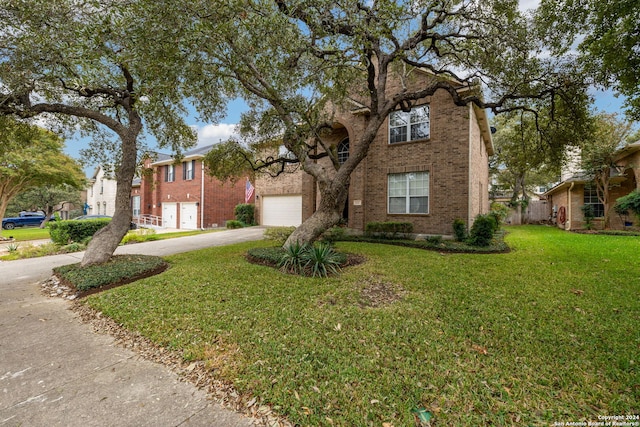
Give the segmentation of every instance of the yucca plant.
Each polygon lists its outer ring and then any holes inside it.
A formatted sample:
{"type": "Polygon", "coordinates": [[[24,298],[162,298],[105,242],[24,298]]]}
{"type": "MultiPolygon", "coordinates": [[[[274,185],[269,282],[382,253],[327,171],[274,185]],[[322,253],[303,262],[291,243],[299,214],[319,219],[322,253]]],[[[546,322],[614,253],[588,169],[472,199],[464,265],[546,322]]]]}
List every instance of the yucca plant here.
{"type": "Polygon", "coordinates": [[[316,246],[308,246],[303,255],[305,271],[314,277],[326,277],[330,274],[337,274],[340,270],[340,266],[343,260],[342,255],[336,252],[329,243],[321,243],[316,246]]]}
{"type": "Polygon", "coordinates": [[[285,271],[297,274],[303,274],[306,261],[304,254],[308,251],[308,245],[295,242],[294,243],[286,247],[278,265],[282,269],[285,271]]]}

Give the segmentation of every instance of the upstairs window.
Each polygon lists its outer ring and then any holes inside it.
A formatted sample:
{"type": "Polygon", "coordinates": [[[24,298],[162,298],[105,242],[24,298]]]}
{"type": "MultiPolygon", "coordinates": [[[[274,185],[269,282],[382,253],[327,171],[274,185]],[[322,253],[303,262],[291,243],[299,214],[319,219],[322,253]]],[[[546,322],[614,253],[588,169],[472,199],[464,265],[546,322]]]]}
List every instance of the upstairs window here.
{"type": "Polygon", "coordinates": [[[410,112],[396,111],[392,112],[389,117],[389,144],[428,139],[430,136],[430,114],[429,105],[423,105],[412,108],[410,112]]]}
{"type": "Polygon", "coordinates": [[[337,152],[338,162],[340,165],[344,164],[349,157],[349,139],[347,138],[339,143],[337,148],[337,152]]]}
{"type": "Polygon", "coordinates": [[[195,178],[195,160],[190,161],[182,163],[183,167],[183,180],[191,180],[195,178]]]}
{"type": "Polygon", "coordinates": [[[173,182],[175,179],[175,167],[172,163],[171,165],[166,165],[165,168],[165,182],[173,182]]]}

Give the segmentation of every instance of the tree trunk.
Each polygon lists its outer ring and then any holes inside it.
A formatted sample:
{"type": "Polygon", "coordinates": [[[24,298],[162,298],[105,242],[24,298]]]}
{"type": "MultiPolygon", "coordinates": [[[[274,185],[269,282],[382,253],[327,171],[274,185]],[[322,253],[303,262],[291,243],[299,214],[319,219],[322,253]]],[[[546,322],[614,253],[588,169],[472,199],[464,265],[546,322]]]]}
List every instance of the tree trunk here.
{"type": "Polygon", "coordinates": [[[89,244],[82,261],[81,266],[105,263],[109,261],[123,238],[129,230],[132,216],[131,205],[131,193],[132,181],[135,175],[137,150],[136,141],[138,132],[130,131],[127,135],[121,137],[122,151],[122,159],[116,175],[117,183],[115,207],[115,212],[112,220],[107,226],[96,232],[89,244]]]}
{"type": "Polygon", "coordinates": [[[325,231],[335,225],[341,220],[349,190],[349,185],[337,185],[338,178],[334,178],[329,186],[319,185],[320,189],[320,203],[313,215],[306,220],[292,233],[284,244],[285,248],[295,243],[304,244],[312,244],[325,231]]]}

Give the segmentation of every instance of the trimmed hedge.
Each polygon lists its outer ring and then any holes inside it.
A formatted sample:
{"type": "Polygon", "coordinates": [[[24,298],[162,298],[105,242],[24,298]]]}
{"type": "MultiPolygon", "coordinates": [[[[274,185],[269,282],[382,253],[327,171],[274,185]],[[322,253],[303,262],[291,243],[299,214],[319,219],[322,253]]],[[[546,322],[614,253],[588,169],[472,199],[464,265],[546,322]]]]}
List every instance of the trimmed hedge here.
{"type": "Polygon", "coordinates": [[[78,263],[57,267],[53,269],[54,274],[63,282],[75,287],[79,291],[86,291],[106,286],[126,284],[157,273],[167,268],[169,264],[160,257],[140,255],[115,255],[107,263],[82,267],[78,263]]]}
{"type": "Polygon", "coordinates": [[[409,222],[368,222],[365,227],[365,235],[372,235],[376,233],[380,233],[384,235],[392,237],[400,233],[408,234],[413,232],[413,224],[409,222]]]}
{"type": "Polygon", "coordinates": [[[82,220],[68,220],[56,222],[50,222],[49,224],[51,241],[59,245],[66,245],[73,242],[82,242],[91,237],[99,230],[108,225],[111,220],[110,218],[98,218],[100,219],[82,220]]]}
{"type": "Polygon", "coordinates": [[[228,220],[225,225],[227,229],[237,229],[242,228],[245,226],[244,225],[241,221],[235,220],[228,220]]]}

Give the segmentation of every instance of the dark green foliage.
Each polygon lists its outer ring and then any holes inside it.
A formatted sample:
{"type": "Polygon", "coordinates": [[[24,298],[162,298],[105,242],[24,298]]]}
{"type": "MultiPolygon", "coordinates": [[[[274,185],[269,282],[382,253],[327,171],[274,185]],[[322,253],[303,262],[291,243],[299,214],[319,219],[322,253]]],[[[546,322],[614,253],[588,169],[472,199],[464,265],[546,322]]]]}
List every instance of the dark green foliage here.
{"type": "Polygon", "coordinates": [[[593,205],[589,204],[581,206],[581,210],[582,210],[585,223],[585,228],[590,230],[592,227],[592,222],[595,216],[595,213],[593,205]]]}
{"type": "Polygon", "coordinates": [[[107,225],[112,220],[109,218],[100,219],[84,220],[69,220],[49,223],[51,240],[58,245],[66,245],[72,242],[82,242],[94,235],[99,230],[107,225]]]}
{"type": "Polygon", "coordinates": [[[226,223],[226,228],[230,229],[234,229],[243,228],[244,226],[244,225],[241,221],[235,220],[228,220],[226,223]]]}
{"type": "Polygon", "coordinates": [[[456,218],[453,223],[453,233],[454,231],[455,240],[459,242],[463,242],[467,237],[467,228],[465,223],[464,220],[460,219],[461,218],[456,218]]]}
{"type": "Polygon", "coordinates": [[[106,264],[90,265],[82,268],[79,263],[57,267],[53,269],[55,275],[63,281],[73,285],[77,290],[84,291],[109,285],[129,283],[158,272],[165,269],[169,265],[161,258],[156,256],[134,255],[118,255],[111,258],[106,264]]]}
{"type": "Polygon", "coordinates": [[[428,243],[435,245],[438,245],[442,243],[443,239],[441,235],[433,235],[435,236],[430,236],[425,239],[428,243]]]}
{"type": "Polygon", "coordinates": [[[264,264],[276,266],[281,262],[284,252],[284,248],[280,247],[262,247],[252,248],[248,250],[248,256],[252,261],[256,261],[264,264]]]}
{"type": "Polygon", "coordinates": [[[302,274],[306,263],[305,254],[310,248],[305,244],[302,244],[298,242],[294,242],[285,248],[280,260],[278,266],[284,270],[296,274],[302,274]]]}
{"type": "Polygon", "coordinates": [[[251,204],[239,204],[235,206],[234,211],[235,218],[246,226],[255,225],[255,205],[251,204]]]}
{"type": "Polygon", "coordinates": [[[347,233],[344,227],[333,227],[323,233],[322,238],[325,241],[330,242],[334,242],[346,239],[347,233]]]}
{"type": "Polygon", "coordinates": [[[395,237],[399,233],[403,233],[407,234],[413,232],[413,224],[409,222],[371,222],[366,224],[365,231],[366,235],[381,234],[387,237],[395,237]]]}
{"type": "Polygon", "coordinates": [[[347,260],[346,254],[335,251],[331,245],[327,243],[321,243],[314,246],[296,243],[284,249],[280,247],[260,248],[253,248],[248,251],[248,256],[252,262],[259,263],[280,268],[286,272],[305,276],[322,277],[339,273],[341,267],[347,260]]]}
{"type": "Polygon", "coordinates": [[[482,247],[489,246],[491,243],[498,226],[496,219],[493,215],[489,214],[475,216],[475,220],[471,228],[469,235],[468,243],[473,246],[478,246],[482,247]]]}
{"type": "Polygon", "coordinates": [[[319,244],[307,247],[303,253],[304,269],[305,273],[309,274],[313,277],[326,277],[330,274],[338,274],[340,270],[340,265],[346,260],[342,254],[336,252],[329,243],[319,243],[319,244]]]}
{"type": "Polygon", "coordinates": [[[630,212],[640,217],[640,192],[636,189],[625,196],[618,198],[614,207],[615,211],[620,214],[626,214],[630,212]]]}
{"type": "Polygon", "coordinates": [[[296,227],[290,226],[292,227],[271,227],[265,230],[264,237],[268,240],[272,240],[281,245],[283,245],[290,235],[295,231],[296,227]]]}

